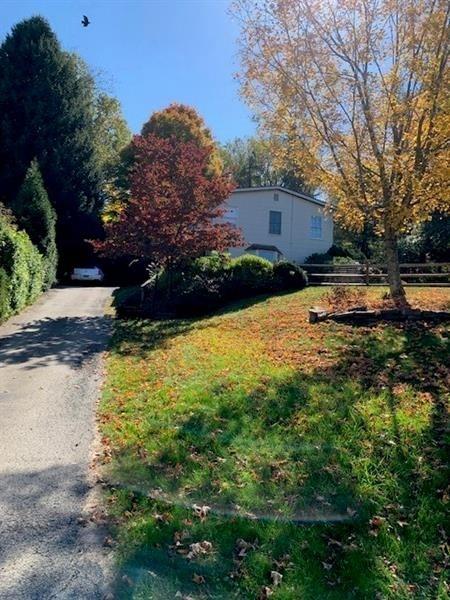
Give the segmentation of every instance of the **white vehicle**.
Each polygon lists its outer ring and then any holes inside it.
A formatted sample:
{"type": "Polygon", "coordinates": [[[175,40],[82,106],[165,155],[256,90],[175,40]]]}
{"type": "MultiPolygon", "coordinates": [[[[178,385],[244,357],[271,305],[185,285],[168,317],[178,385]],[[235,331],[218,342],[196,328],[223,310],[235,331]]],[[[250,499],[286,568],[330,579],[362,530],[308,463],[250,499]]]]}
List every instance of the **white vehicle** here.
{"type": "Polygon", "coordinates": [[[92,267],[90,268],[74,268],[70,276],[72,281],[103,281],[104,277],[104,274],[100,268],[96,267],[92,267]]]}

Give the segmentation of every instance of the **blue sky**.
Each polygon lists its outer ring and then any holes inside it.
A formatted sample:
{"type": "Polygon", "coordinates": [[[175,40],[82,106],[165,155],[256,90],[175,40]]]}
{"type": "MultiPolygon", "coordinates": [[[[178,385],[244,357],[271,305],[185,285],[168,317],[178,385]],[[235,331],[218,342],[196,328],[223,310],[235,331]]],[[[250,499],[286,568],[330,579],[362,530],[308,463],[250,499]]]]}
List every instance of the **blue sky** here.
{"type": "Polygon", "coordinates": [[[197,108],[218,140],[222,142],[254,133],[255,128],[250,112],[239,97],[237,84],[232,77],[239,68],[236,41],[239,35],[239,28],[228,13],[229,0],[2,0],[0,12],[0,35],[2,39],[15,23],[34,14],[40,14],[46,17],[65,48],[79,53],[100,76],[101,84],[121,101],[124,114],[133,132],[138,132],[151,113],[175,101],[189,104],[197,108]],[[80,23],[83,13],[89,17],[91,25],[84,29],[80,23]]]}

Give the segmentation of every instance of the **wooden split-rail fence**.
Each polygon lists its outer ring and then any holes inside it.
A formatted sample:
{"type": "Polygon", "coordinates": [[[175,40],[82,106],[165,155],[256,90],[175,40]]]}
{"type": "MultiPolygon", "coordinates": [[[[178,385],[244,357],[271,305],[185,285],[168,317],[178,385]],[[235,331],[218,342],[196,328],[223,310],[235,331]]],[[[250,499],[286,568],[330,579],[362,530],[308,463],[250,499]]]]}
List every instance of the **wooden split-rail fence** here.
{"type": "MultiPolygon", "coordinates": [[[[310,285],[387,285],[387,279],[386,264],[368,262],[342,265],[318,264],[301,264],[300,266],[307,272],[310,285]]],[[[400,269],[401,277],[404,285],[450,287],[450,263],[400,263],[400,269]]]]}

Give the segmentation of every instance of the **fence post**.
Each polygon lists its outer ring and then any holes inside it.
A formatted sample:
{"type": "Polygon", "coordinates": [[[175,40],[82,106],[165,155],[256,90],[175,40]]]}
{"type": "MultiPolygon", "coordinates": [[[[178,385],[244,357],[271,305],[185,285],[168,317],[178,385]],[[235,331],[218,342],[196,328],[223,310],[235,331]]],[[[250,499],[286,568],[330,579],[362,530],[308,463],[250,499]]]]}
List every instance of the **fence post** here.
{"type": "Polygon", "coordinates": [[[370,260],[366,259],[365,266],[365,282],[368,287],[370,283],[370,276],[369,261],[370,260]]]}

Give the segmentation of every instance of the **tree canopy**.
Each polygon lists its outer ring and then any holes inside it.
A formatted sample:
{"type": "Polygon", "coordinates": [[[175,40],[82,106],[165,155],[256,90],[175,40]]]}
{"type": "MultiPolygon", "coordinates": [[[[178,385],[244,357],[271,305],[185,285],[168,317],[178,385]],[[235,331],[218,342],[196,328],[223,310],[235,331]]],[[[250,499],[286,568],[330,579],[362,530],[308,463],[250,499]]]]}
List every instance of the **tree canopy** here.
{"type": "Polygon", "coordinates": [[[148,121],[143,125],[141,133],[144,136],[151,134],[155,135],[160,138],[167,139],[173,136],[184,142],[193,142],[197,147],[209,150],[209,161],[208,165],[209,171],[212,175],[220,175],[223,167],[220,154],[210,131],[202,118],[194,108],[183,104],[173,103],[162,110],[153,113],[148,121]]]}
{"type": "Polygon", "coordinates": [[[135,161],[131,177],[130,199],[115,221],[106,224],[106,241],[94,243],[105,255],[114,257],[126,255],[158,266],[171,267],[180,260],[196,257],[212,250],[223,250],[241,243],[239,231],[232,225],[219,222],[224,212],[222,205],[233,189],[228,177],[207,175],[211,150],[199,147],[194,141],[184,141],[176,137],[162,138],[148,132],[145,136],[135,136],[132,144],[135,161]]]}
{"type": "Polygon", "coordinates": [[[247,138],[237,138],[221,146],[221,154],[225,172],[230,173],[238,187],[282,186],[295,191],[309,193],[314,191],[311,185],[307,183],[299,167],[289,161],[289,157],[284,155],[280,158],[279,140],[272,138],[251,137],[247,138]]]}
{"type": "Polygon", "coordinates": [[[47,192],[58,216],[57,227],[58,247],[65,263],[87,251],[84,239],[98,233],[99,227],[96,216],[101,206],[101,165],[96,148],[94,130],[95,102],[95,89],[94,82],[87,69],[82,67],[78,58],[63,50],[46,20],[41,17],[32,17],[15,25],[0,47],[0,199],[10,205],[18,192],[30,163],[34,158],[38,160],[47,192]]]}
{"type": "Polygon", "coordinates": [[[95,106],[94,128],[95,136],[95,144],[102,174],[102,183],[101,187],[103,203],[102,216],[106,222],[114,218],[118,213],[124,201],[124,189],[117,183],[123,172],[122,162],[124,158],[123,152],[128,148],[131,142],[132,135],[122,114],[119,100],[104,93],[99,93],[96,99],[95,106]]]}
{"type": "Polygon", "coordinates": [[[95,102],[94,129],[97,152],[97,157],[100,162],[103,174],[108,178],[113,174],[117,164],[121,150],[131,142],[132,135],[122,113],[119,100],[102,92],[97,95],[95,102]]]}
{"type": "Polygon", "coordinates": [[[56,214],[49,200],[43,181],[37,160],[33,160],[26,173],[24,181],[17,196],[11,205],[19,227],[26,231],[31,241],[38,249],[44,259],[44,287],[49,288],[56,280],[57,259],[56,236],[56,214]]]}
{"type": "MultiPolygon", "coordinates": [[[[174,103],[159,111],[155,112],[143,126],[141,132],[141,137],[153,136],[163,139],[175,139],[181,142],[189,142],[199,148],[207,151],[208,157],[205,174],[208,178],[221,175],[223,171],[223,165],[220,153],[210,131],[202,118],[194,108],[181,104],[174,103]]],[[[105,222],[115,220],[127,204],[130,198],[131,176],[137,160],[136,155],[136,145],[132,141],[120,151],[120,160],[117,165],[112,183],[110,187],[110,198],[105,207],[104,214],[105,222]]]]}
{"type": "Polygon", "coordinates": [[[238,0],[234,5],[241,22],[242,93],[267,129],[277,135],[284,134],[293,140],[291,152],[303,166],[308,177],[327,192],[335,201],[335,216],[348,227],[359,230],[369,221],[384,241],[391,295],[400,306],[406,302],[399,272],[397,246],[398,236],[429,218],[435,211],[450,212],[450,202],[448,170],[450,161],[450,92],[448,63],[449,51],[449,3],[445,0],[367,0],[361,3],[350,0],[300,0],[293,2],[238,0]]]}

